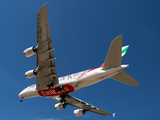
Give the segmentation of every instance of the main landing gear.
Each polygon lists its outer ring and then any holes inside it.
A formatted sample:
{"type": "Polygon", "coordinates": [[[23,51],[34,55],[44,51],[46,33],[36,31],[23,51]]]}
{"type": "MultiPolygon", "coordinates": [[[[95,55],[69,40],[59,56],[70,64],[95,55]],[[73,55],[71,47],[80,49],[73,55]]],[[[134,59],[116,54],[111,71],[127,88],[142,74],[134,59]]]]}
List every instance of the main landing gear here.
{"type": "MultiPolygon", "coordinates": [[[[62,93],[64,94],[60,95],[61,99],[60,102],[63,103],[67,100],[64,99],[68,96],[68,93],[62,93]]],[[[55,89],[56,93],[64,90],[64,86],[62,86],[64,85],[60,86],[56,88],[55,89]]]]}
{"type": "MultiPolygon", "coordinates": [[[[61,99],[60,102],[63,103],[66,101],[65,99],[68,95],[69,97],[68,93],[62,93],[64,94],[60,95],[61,99]]],[[[61,86],[57,86],[59,87],[55,88],[56,93],[64,90],[64,86],[63,85],[61,86]]],[[[53,81],[51,81],[47,86],[49,89],[54,86],[53,81]]]]}
{"type": "Polygon", "coordinates": [[[47,85],[48,89],[49,89],[54,86],[53,81],[52,81],[47,85]]]}
{"type": "Polygon", "coordinates": [[[58,92],[64,90],[64,87],[62,86],[60,86],[54,89],[56,90],[54,91],[58,92]]]}
{"type": "Polygon", "coordinates": [[[61,95],[60,94],[61,99],[60,102],[62,103],[66,102],[65,98],[70,95],[67,94],[69,93],[65,93],[61,95]]]}

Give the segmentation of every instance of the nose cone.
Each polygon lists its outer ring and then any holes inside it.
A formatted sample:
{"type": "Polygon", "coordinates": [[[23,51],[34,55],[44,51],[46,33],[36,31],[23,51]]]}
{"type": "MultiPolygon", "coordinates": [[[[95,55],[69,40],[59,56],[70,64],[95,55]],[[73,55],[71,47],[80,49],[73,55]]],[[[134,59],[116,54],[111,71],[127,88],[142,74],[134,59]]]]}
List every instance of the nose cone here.
{"type": "Polygon", "coordinates": [[[33,86],[33,85],[26,88],[22,91],[20,92],[18,96],[21,98],[29,98],[37,96],[38,94],[37,90],[35,90],[35,85],[33,86]]]}
{"type": "Polygon", "coordinates": [[[18,96],[21,98],[24,98],[26,91],[25,93],[25,88],[24,90],[20,92],[18,96]]]}

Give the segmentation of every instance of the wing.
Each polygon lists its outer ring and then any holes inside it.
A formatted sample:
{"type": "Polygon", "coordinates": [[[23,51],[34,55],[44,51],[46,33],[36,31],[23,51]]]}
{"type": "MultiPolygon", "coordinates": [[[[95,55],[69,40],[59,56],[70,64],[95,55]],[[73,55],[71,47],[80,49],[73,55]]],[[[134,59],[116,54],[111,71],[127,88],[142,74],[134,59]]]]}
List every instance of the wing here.
{"type": "MultiPolygon", "coordinates": [[[[76,107],[80,108],[84,110],[89,111],[102,115],[107,116],[105,115],[110,116],[114,116],[114,114],[112,114],[100,109],[100,108],[93,106],[92,105],[85,102],[81,100],[74,97],[68,95],[65,99],[66,100],[65,103],[66,104],[76,107]]],[[[59,101],[61,100],[61,98],[57,96],[53,96],[55,97],[50,97],[51,99],[59,101]]]]}
{"type": "Polygon", "coordinates": [[[51,40],[49,25],[48,19],[47,8],[46,4],[40,8],[40,9],[37,15],[37,42],[38,48],[36,56],[36,64],[38,68],[38,72],[36,80],[36,88],[37,90],[46,88],[49,83],[52,82],[54,83],[52,84],[58,84],[58,78],[55,66],[55,57],[54,57],[52,45],[51,40]]]}

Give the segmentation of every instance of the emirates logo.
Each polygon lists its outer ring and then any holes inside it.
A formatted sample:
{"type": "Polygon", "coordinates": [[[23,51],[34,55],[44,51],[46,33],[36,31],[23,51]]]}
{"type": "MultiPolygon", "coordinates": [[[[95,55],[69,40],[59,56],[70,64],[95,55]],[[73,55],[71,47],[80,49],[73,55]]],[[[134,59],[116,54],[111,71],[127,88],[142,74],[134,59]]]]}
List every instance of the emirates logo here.
{"type": "Polygon", "coordinates": [[[57,87],[49,89],[39,90],[38,93],[40,96],[46,97],[51,96],[55,96],[60,95],[64,93],[70,93],[74,91],[74,89],[71,85],[67,84],[62,86],[65,86],[63,87],[64,89],[60,91],[56,92],[56,90],[55,90],[57,87]]]}

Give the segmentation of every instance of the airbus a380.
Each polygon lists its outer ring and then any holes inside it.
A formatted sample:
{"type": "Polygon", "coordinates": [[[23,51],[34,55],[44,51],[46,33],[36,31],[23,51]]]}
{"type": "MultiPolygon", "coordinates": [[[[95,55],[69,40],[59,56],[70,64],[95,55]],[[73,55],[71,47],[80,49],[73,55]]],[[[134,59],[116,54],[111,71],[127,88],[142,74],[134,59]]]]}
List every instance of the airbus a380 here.
{"type": "Polygon", "coordinates": [[[29,49],[24,50],[24,56],[29,57],[36,53],[36,63],[37,69],[27,71],[25,74],[26,77],[29,78],[36,76],[36,84],[29,86],[19,93],[20,100],[22,103],[22,99],[26,98],[37,97],[49,97],[49,98],[60,102],[56,104],[55,105],[55,109],[58,110],[64,109],[67,105],[75,106],[81,109],[74,110],[74,114],[75,116],[79,116],[83,115],[87,112],[85,111],[90,111],[101,115],[108,116],[114,116],[114,114],[109,113],[101,109],[81,100],[71,96],[69,94],[78,90],[84,87],[89,86],[96,83],[101,81],[107,78],[110,78],[126,84],[129,85],[135,86],[140,85],[139,83],[123,70],[129,66],[127,65],[121,65],[121,61],[129,46],[126,46],[122,47],[122,35],[119,36],[114,39],[111,44],[106,58],[104,64],[102,64],[99,68],[87,70],[77,73],[62,77],[58,78],[56,70],[55,62],[55,58],[53,52],[53,51],[50,34],[49,24],[48,20],[47,7],[45,3],[40,9],[37,15],[37,46],[28,48],[29,49]]]}

